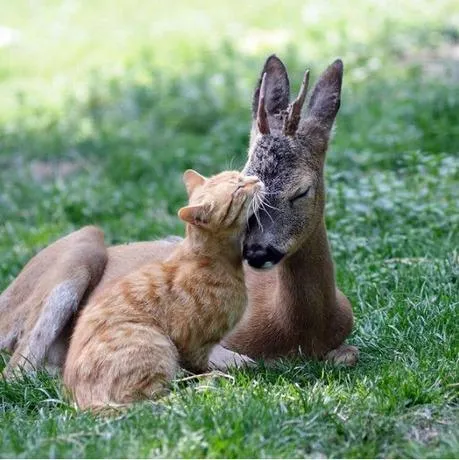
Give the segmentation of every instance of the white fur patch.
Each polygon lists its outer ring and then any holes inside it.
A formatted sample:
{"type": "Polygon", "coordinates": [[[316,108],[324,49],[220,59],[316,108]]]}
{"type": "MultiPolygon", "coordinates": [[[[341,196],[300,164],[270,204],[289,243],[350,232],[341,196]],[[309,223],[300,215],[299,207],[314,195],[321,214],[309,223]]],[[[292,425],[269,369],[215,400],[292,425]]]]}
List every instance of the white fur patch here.
{"type": "Polygon", "coordinates": [[[209,357],[209,363],[211,368],[214,369],[224,371],[230,368],[239,368],[245,366],[251,366],[255,364],[253,360],[247,356],[236,353],[220,345],[216,345],[212,350],[209,357]]]}

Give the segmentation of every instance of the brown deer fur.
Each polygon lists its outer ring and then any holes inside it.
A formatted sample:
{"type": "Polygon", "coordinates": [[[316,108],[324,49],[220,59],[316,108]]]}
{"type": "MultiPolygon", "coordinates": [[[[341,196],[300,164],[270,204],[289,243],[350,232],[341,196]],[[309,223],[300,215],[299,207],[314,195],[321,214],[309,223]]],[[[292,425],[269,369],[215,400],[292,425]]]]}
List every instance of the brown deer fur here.
{"type": "MultiPolygon", "coordinates": [[[[291,113],[298,114],[298,108],[289,106],[289,82],[285,67],[277,57],[271,56],[266,62],[262,72],[265,77],[263,110],[267,113],[261,124],[264,133],[259,133],[257,119],[261,78],[255,90],[252,109],[253,119],[248,161],[244,171],[258,176],[264,183],[271,200],[262,219],[263,229],[252,223],[247,232],[244,247],[249,249],[255,244],[273,247],[285,256],[269,271],[245,270],[249,301],[245,316],[236,329],[224,342],[224,347],[215,347],[211,359],[217,367],[236,364],[246,359],[228,349],[256,358],[270,358],[301,353],[308,357],[326,358],[338,363],[355,364],[358,354],[357,348],[343,344],[354,324],[350,302],[335,286],[333,263],[329,248],[324,220],[324,203],[325,199],[323,170],[330,133],[339,107],[343,67],[341,61],[336,61],[322,75],[312,91],[303,120],[286,119],[291,113]],[[292,202],[293,197],[306,191],[306,195],[292,202]]],[[[74,310],[84,306],[93,295],[102,295],[112,281],[147,263],[164,259],[177,242],[165,241],[137,243],[106,248],[102,240],[102,232],[92,227],[84,227],[46,248],[34,257],[0,298],[0,346],[13,352],[7,372],[29,361],[34,367],[43,364],[45,355],[54,365],[61,366],[66,354],[74,310]],[[60,286],[65,282],[72,287],[72,292],[62,304],[63,314],[57,317],[46,315],[46,306],[56,298],[55,289],[69,292],[60,286]],[[30,350],[31,336],[43,335],[47,337],[41,349],[30,350]]]]}

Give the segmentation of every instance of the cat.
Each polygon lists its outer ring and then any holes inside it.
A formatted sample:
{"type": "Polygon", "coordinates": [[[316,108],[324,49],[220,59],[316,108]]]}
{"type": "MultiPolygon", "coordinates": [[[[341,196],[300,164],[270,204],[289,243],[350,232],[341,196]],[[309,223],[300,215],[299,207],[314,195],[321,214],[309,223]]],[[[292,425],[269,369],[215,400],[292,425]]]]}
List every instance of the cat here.
{"type": "Polygon", "coordinates": [[[78,318],[64,368],[64,382],[80,408],[96,410],[107,406],[121,406],[162,394],[180,367],[195,372],[207,371],[209,352],[240,320],[247,304],[246,290],[242,265],[241,238],[248,219],[257,211],[263,192],[263,184],[254,176],[247,176],[235,171],[226,171],[207,179],[191,169],[182,176],[189,198],[189,205],[178,210],[178,217],[186,223],[186,236],[175,248],[168,258],[162,262],[148,264],[113,282],[111,289],[89,301],[78,318]]]}

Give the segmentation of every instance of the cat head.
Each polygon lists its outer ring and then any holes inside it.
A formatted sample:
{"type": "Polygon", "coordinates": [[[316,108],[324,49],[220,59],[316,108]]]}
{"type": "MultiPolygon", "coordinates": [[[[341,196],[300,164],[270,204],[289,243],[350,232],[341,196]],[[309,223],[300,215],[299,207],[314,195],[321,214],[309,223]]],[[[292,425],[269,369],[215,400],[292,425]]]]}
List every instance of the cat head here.
{"type": "Polygon", "coordinates": [[[183,178],[189,198],[189,204],[178,211],[179,218],[184,222],[211,232],[221,232],[238,233],[242,232],[251,216],[258,210],[258,206],[261,200],[261,196],[264,186],[256,176],[248,176],[236,171],[226,171],[206,179],[194,170],[187,170],[184,174],[183,178]]]}

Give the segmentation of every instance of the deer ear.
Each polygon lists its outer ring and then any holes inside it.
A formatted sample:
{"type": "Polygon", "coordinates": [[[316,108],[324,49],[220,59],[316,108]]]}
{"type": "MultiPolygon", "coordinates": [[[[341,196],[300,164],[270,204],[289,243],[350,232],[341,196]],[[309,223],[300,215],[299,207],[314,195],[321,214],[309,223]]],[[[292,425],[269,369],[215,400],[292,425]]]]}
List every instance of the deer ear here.
{"type": "Polygon", "coordinates": [[[331,129],[340,106],[340,101],[343,72],[343,65],[342,60],[338,59],[330,65],[321,76],[314,88],[308,104],[307,116],[315,119],[329,132],[331,129]]]}
{"type": "Polygon", "coordinates": [[[186,223],[197,226],[201,227],[205,227],[209,222],[209,207],[205,205],[190,205],[180,209],[178,212],[178,217],[186,223]]]}
{"type": "Polygon", "coordinates": [[[189,197],[190,197],[195,188],[204,184],[206,180],[207,179],[195,171],[190,169],[190,170],[185,171],[183,175],[183,181],[185,185],[189,197]]]}
{"type": "Polygon", "coordinates": [[[280,128],[281,121],[273,118],[274,115],[279,113],[287,108],[289,103],[289,81],[287,72],[285,67],[281,60],[272,54],[266,61],[254,93],[252,103],[252,115],[254,126],[256,128],[257,115],[260,97],[260,90],[264,74],[265,76],[265,107],[268,118],[269,124],[273,129],[280,128]]]}

